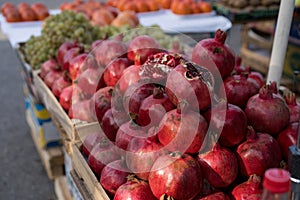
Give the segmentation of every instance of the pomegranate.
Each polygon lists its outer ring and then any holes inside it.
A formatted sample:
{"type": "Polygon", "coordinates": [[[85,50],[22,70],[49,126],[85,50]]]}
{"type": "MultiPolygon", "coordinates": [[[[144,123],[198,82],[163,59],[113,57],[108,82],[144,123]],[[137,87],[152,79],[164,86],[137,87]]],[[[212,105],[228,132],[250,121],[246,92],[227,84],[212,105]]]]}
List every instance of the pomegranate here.
{"type": "Polygon", "coordinates": [[[223,146],[227,147],[231,147],[236,145],[242,142],[245,138],[247,127],[247,119],[245,114],[243,110],[237,106],[231,104],[227,104],[227,108],[226,110],[222,109],[216,109],[213,114],[211,120],[211,124],[214,129],[222,130],[218,142],[223,146]],[[224,124],[219,123],[220,121],[220,116],[223,120],[224,115],[225,117],[226,115],[224,124]]]}
{"type": "Polygon", "coordinates": [[[69,79],[69,78],[65,72],[64,76],[62,76],[56,80],[54,82],[52,86],[52,93],[53,93],[55,97],[59,98],[60,95],[63,89],[71,85],[72,84],[70,80],[69,79]]]}
{"type": "Polygon", "coordinates": [[[239,75],[243,73],[247,73],[248,71],[248,67],[243,66],[242,63],[242,58],[240,56],[236,56],[235,58],[235,62],[234,69],[232,73],[233,74],[237,74],[239,75]]]}
{"type": "Polygon", "coordinates": [[[100,183],[104,189],[108,192],[109,195],[114,196],[116,192],[119,187],[127,182],[127,177],[130,175],[129,170],[126,165],[125,161],[121,160],[115,160],[108,164],[104,167],[101,173],[100,179],[100,183]]]}
{"type": "Polygon", "coordinates": [[[247,199],[252,200],[261,200],[263,189],[262,190],[262,185],[261,178],[258,176],[254,174],[255,175],[251,175],[247,181],[240,184],[235,187],[231,193],[235,200],[243,200],[247,199]]]}
{"type": "Polygon", "coordinates": [[[173,104],[165,93],[164,94],[163,88],[154,88],[153,93],[153,95],[151,95],[142,101],[141,105],[140,105],[138,114],[137,123],[142,126],[145,127],[145,126],[149,127],[158,126],[159,123],[163,117],[165,113],[175,108],[174,104],[173,104]]]}
{"type": "Polygon", "coordinates": [[[66,52],[66,53],[63,58],[63,63],[62,68],[65,70],[69,70],[70,65],[70,61],[74,58],[82,53],[83,53],[83,48],[81,47],[75,47],[70,49],[66,52]]]}
{"type": "Polygon", "coordinates": [[[114,116],[111,108],[104,113],[104,114],[100,123],[100,125],[103,131],[109,140],[114,142],[116,138],[116,136],[119,126],[116,122],[114,118],[114,116]]]}
{"type": "Polygon", "coordinates": [[[116,59],[110,62],[106,67],[104,71],[103,76],[104,81],[107,86],[115,86],[121,77],[123,73],[124,69],[130,66],[130,61],[126,58],[116,58],[116,59]]]}
{"type": "Polygon", "coordinates": [[[160,45],[156,40],[151,37],[147,35],[140,35],[131,40],[128,45],[128,51],[127,55],[129,60],[134,61],[134,62],[136,65],[140,65],[144,63],[148,57],[149,56],[156,53],[164,51],[160,45]]]}
{"type": "Polygon", "coordinates": [[[196,153],[199,151],[203,144],[206,133],[208,129],[208,125],[206,121],[202,115],[197,112],[181,107],[176,108],[178,109],[174,109],[166,113],[163,118],[159,124],[157,135],[160,142],[162,144],[168,149],[172,151],[179,151],[183,153],[196,153]]]}
{"type": "Polygon", "coordinates": [[[235,57],[234,52],[229,46],[225,44],[226,36],[226,32],[222,31],[223,30],[218,29],[215,34],[215,38],[209,38],[199,41],[194,48],[192,54],[192,61],[200,65],[205,67],[210,70],[213,74],[215,74],[219,72],[222,78],[224,78],[230,75],[234,68],[235,64],[235,57]],[[211,64],[209,59],[212,59],[214,66],[212,63],[211,64]]]}
{"type": "Polygon", "coordinates": [[[53,85],[53,84],[55,81],[56,80],[63,76],[63,71],[53,70],[52,70],[48,72],[44,79],[45,84],[51,89],[53,85]]]}
{"type": "Polygon", "coordinates": [[[105,67],[112,61],[117,58],[124,57],[126,57],[127,49],[127,47],[123,42],[115,40],[104,40],[97,45],[97,48],[94,49],[93,52],[94,53],[99,66],[105,67]]]}
{"type": "Polygon", "coordinates": [[[230,199],[227,195],[222,192],[215,192],[217,193],[210,194],[204,197],[200,198],[193,199],[196,200],[230,200],[230,199]]]}
{"type": "Polygon", "coordinates": [[[105,87],[99,90],[93,95],[91,103],[91,107],[94,108],[98,121],[101,125],[102,119],[106,111],[111,108],[111,100],[114,88],[112,87],[105,87]]]}
{"type": "Polygon", "coordinates": [[[66,110],[68,111],[70,109],[72,102],[73,86],[71,85],[63,89],[59,97],[59,102],[62,107],[66,110]]]}
{"type": "Polygon", "coordinates": [[[120,91],[124,93],[130,85],[134,85],[133,84],[138,82],[141,78],[139,74],[140,68],[140,66],[138,65],[132,65],[125,69],[124,68],[122,75],[117,84],[116,87],[120,89],[120,91]]]}
{"type": "Polygon", "coordinates": [[[278,95],[274,94],[271,89],[270,85],[266,85],[259,90],[259,94],[252,96],[248,101],[245,109],[245,113],[248,119],[249,124],[257,131],[267,133],[274,135],[278,135],[289,123],[290,119],[290,115],[288,107],[282,98],[278,97],[278,95]]]}
{"type": "Polygon", "coordinates": [[[252,71],[248,74],[248,78],[255,80],[256,82],[259,86],[259,88],[263,87],[265,83],[263,75],[259,72],[252,71]]]}
{"type": "Polygon", "coordinates": [[[221,147],[217,142],[210,151],[204,153],[198,154],[197,159],[201,166],[203,170],[203,174],[205,179],[214,187],[219,188],[223,188],[228,186],[234,182],[237,177],[238,173],[238,164],[237,159],[234,153],[228,149],[224,147],[221,147]]]}
{"type": "Polygon", "coordinates": [[[155,161],[159,156],[163,155],[165,151],[164,152],[163,146],[159,143],[157,139],[155,141],[152,136],[151,138],[153,139],[143,138],[134,138],[129,142],[126,153],[126,162],[128,167],[132,172],[136,174],[137,177],[144,180],[148,180],[149,173],[155,161]]]}
{"type": "Polygon", "coordinates": [[[57,54],[57,61],[58,63],[62,68],[63,64],[63,60],[65,55],[69,49],[74,48],[79,46],[79,44],[75,42],[69,41],[68,42],[64,42],[59,48],[57,54]]]}
{"type": "Polygon", "coordinates": [[[96,91],[99,80],[99,77],[101,73],[101,71],[91,68],[89,68],[83,72],[78,78],[75,83],[77,83],[77,86],[82,89],[82,91],[86,97],[92,97],[96,91]]]}
{"type": "Polygon", "coordinates": [[[102,140],[103,140],[103,134],[99,132],[94,132],[86,136],[83,142],[82,146],[82,150],[83,154],[87,156],[87,158],[90,154],[90,153],[94,146],[102,140]]]}
{"type": "Polygon", "coordinates": [[[116,192],[114,198],[114,200],[147,200],[157,200],[155,196],[152,193],[148,183],[142,180],[134,179],[128,181],[119,187],[116,192]]]}
{"type": "Polygon", "coordinates": [[[95,41],[91,44],[91,51],[94,51],[96,47],[97,48],[104,40],[100,39],[95,41]]]}
{"type": "Polygon", "coordinates": [[[166,83],[166,93],[173,104],[177,106],[179,101],[187,101],[193,109],[198,111],[207,109],[211,104],[211,96],[209,96],[213,94],[214,79],[211,73],[206,69],[200,66],[190,62],[187,62],[180,64],[173,69],[168,75],[166,83]]]}
{"type": "Polygon", "coordinates": [[[277,140],[281,148],[281,151],[286,161],[288,160],[289,147],[293,145],[296,145],[298,136],[298,122],[293,122],[295,123],[292,123],[285,129],[279,134],[277,140]]]}
{"type": "Polygon", "coordinates": [[[121,125],[118,130],[116,136],[116,140],[115,145],[124,150],[127,150],[129,142],[134,138],[136,137],[145,138],[147,137],[147,133],[139,126],[132,121],[130,121],[121,125]]]}
{"type": "Polygon", "coordinates": [[[181,154],[178,152],[174,152],[169,154],[163,155],[157,158],[152,167],[149,176],[149,183],[152,193],[159,199],[164,197],[162,196],[169,196],[170,198],[184,200],[192,199],[194,197],[200,192],[201,192],[203,179],[202,175],[202,171],[200,166],[194,158],[187,154],[181,154]]]}
{"type": "Polygon", "coordinates": [[[75,81],[80,74],[86,69],[85,60],[87,59],[88,55],[87,53],[83,53],[73,58],[69,61],[69,71],[70,77],[72,81],[75,81]]]}
{"type": "Polygon", "coordinates": [[[279,167],[279,165],[282,159],[282,156],[278,142],[270,135],[265,133],[256,133],[252,127],[248,127],[247,140],[239,145],[236,151],[239,164],[240,173],[244,176],[249,176],[255,174],[259,176],[263,176],[266,169],[279,167]]]}
{"type": "Polygon", "coordinates": [[[299,122],[300,116],[300,105],[298,102],[297,104],[295,93],[290,92],[288,93],[284,96],[284,97],[289,109],[290,115],[290,123],[297,122],[299,122]]]}
{"type": "Polygon", "coordinates": [[[238,106],[243,109],[246,105],[249,98],[258,93],[259,89],[259,85],[252,79],[249,79],[247,74],[243,74],[239,75],[234,75],[229,77],[224,80],[224,87],[227,99],[227,101],[231,104],[238,106]]]}
{"type": "Polygon", "coordinates": [[[91,100],[85,100],[77,102],[72,102],[72,104],[69,110],[68,114],[71,119],[78,119],[82,121],[89,122],[94,122],[98,119],[95,119],[92,108],[91,107],[91,100]]]}
{"type": "Polygon", "coordinates": [[[139,111],[142,101],[152,94],[154,89],[154,84],[148,84],[138,83],[136,84],[130,85],[123,96],[123,100],[125,112],[129,114],[132,119],[136,120],[138,116],[139,111]]]}
{"type": "Polygon", "coordinates": [[[113,143],[106,139],[102,139],[101,141],[94,146],[88,158],[88,164],[96,175],[98,179],[99,178],[104,167],[111,162],[115,161],[120,159],[120,155],[113,143]]]}
{"type": "Polygon", "coordinates": [[[163,84],[164,86],[167,76],[173,68],[174,69],[178,64],[179,66],[181,59],[182,61],[182,56],[175,54],[174,54],[163,52],[155,54],[149,56],[145,62],[141,67],[140,76],[144,78],[147,78],[154,82],[163,84]]]}
{"type": "Polygon", "coordinates": [[[41,66],[40,76],[43,80],[49,71],[50,72],[52,70],[59,70],[59,67],[57,61],[54,59],[50,59],[46,61],[41,65],[41,66]]]}

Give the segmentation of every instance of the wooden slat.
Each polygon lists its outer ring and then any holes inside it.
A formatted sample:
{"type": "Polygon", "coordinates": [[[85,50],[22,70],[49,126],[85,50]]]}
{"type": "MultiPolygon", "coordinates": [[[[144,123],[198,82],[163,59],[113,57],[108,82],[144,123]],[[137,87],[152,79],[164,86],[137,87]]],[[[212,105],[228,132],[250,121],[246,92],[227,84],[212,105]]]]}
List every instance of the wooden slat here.
{"type": "Polygon", "coordinates": [[[70,192],[68,187],[67,184],[66,178],[65,176],[61,176],[57,178],[54,181],[55,192],[58,200],[71,200],[73,199],[70,192]]]}

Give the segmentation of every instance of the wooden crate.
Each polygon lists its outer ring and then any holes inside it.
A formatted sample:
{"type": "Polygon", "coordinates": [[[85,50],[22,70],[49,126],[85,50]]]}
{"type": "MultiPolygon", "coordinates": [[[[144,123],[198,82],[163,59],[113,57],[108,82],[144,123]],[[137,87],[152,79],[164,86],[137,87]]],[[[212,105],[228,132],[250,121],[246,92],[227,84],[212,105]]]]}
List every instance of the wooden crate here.
{"type": "Polygon", "coordinates": [[[108,200],[110,199],[100,184],[99,181],[92,171],[87,162],[87,158],[82,154],[80,150],[82,143],[87,135],[88,135],[95,132],[101,131],[100,127],[99,125],[95,125],[93,126],[83,126],[78,128],[78,134],[81,140],[78,141],[72,145],[73,152],[72,157],[73,165],[74,169],[83,182],[90,194],[92,199],[98,200],[99,199],[104,200],[108,200]]]}
{"type": "Polygon", "coordinates": [[[77,136],[76,126],[81,125],[85,126],[86,125],[91,125],[99,123],[97,122],[88,123],[77,119],[70,119],[66,112],[65,111],[61,106],[56,98],[51,91],[44,82],[39,76],[39,70],[35,70],[37,71],[33,71],[33,78],[34,84],[39,95],[42,101],[50,113],[52,118],[59,124],[58,127],[62,126],[61,127],[67,135],[67,136],[71,141],[75,140],[74,141],[78,140],[78,134],[77,136]]]}
{"type": "Polygon", "coordinates": [[[61,177],[57,177],[54,181],[54,186],[56,195],[58,200],[69,200],[73,199],[69,190],[67,183],[66,177],[64,176],[59,176],[61,177]]]}
{"type": "Polygon", "coordinates": [[[57,177],[62,176],[64,172],[63,168],[64,162],[64,157],[62,147],[53,147],[45,149],[40,146],[39,143],[35,129],[33,120],[29,110],[27,110],[26,113],[26,119],[28,124],[30,128],[30,132],[34,142],[36,148],[38,152],[43,164],[49,178],[49,179],[53,180],[57,177]]]}

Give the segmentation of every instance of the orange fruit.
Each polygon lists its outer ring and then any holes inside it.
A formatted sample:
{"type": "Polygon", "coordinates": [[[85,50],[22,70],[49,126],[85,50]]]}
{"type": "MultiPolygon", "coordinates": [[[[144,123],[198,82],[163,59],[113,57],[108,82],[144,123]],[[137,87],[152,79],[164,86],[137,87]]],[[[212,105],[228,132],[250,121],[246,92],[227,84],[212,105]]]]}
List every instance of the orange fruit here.
{"type": "Polygon", "coordinates": [[[196,14],[201,13],[201,9],[199,5],[198,4],[194,2],[194,3],[191,4],[191,7],[192,13],[196,14]]]}
{"type": "Polygon", "coordinates": [[[172,2],[172,0],[162,0],[161,3],[162,8],[166,9],[170,9],[172,2]]]}
{"type": "Polygon", "coordinates": [[[208,2],[200,2],[202,1],[198,2],[198,4],[201,10],[201,12],[208,13],[206,12],[211,12],[212,11],[212,7],[210,3],[208,2]]]}
{"type": "Polygon", "coordinates": [[[135,0],[136,10],[138,12],[148,12],[150,10],[148,6],[148,4],[143,1],[141,1],[137,0],[136,2],[135,0]]]}
{"type": "Polygon", "coordinates": [[[146,2],[148,3],[147,4],[148,6],[150,11],[156,11],[160,9],[159,6],[159,4],[154,0],[150,0],[146,2]]]}
{"type": "Polygon", "coordinates": [[[176,14],[183,15],[192,14],[192,11],[189,4],[183,1],[181,2],[180,0],[179,2],[174,4],[174,6],[172,3],[172,12],[174,12],[176,14]]]}

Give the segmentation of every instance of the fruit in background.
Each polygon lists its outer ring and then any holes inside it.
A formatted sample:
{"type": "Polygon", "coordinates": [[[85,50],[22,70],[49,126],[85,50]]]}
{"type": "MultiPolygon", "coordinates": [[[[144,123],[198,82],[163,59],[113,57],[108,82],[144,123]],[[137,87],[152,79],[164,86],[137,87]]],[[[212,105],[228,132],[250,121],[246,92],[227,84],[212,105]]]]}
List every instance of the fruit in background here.
{"type": "Polygon", "coordinates": [[[64,70],[68,71],[70,66],[70,61],[74,58],[82,53],[83,53],[83,49],[80,47],[74,47],[76,48],[72,48],[68,50],[65,54],[63,58],[63,64],[62,66],[64,70]]]}
{"type": "Polygon", "coordinates": [[[127,167],[125,161],[121,159],[122,160],[116,160],[106,165],[103,169],[101,173],[100,179],[100,183],[104,189],[109,193],[107,194],[114,196],[116,192],[119,187],[127,182],[127,179],[130,174],[130,170],[127,167]]]}
{"type": "Polygon", "coordinates": [[[116,121],[113,113],[111,108],[107,110],[101,120],[100,125],[102,129],[106,136],[109,140],[114,142],[115,141],[117,132],[119,128],[119,124],[116,121]]]}
{"type": "Polygon", "coordinates": [[[164,145],[166,149],[173,151],[178,151],[182,153],[189,153],[193,154],[198,152],[202,146],[208,129],[208,125],[206,121],[202,115],[189,109],[190,108],[184,108],[183,106],[179,106],[178,108],[170,111],[166,113],[159,124],[157,133],[160,143],[164,145]]]}
{"type": "Polygon", "coordinates": [[[213,114],[210,122],[211,126],[218,130],[222,130],[219,138],[218,141],[221,145],[227,147],[231,147],[241,143],[245,138],[247,127],[247,119],[245,114],[243,110],[237,106],[231,104],[227,104],[227,108],[226,110],[222,109],[216,109],[213,114]],[[220,125],[220,120],[222,120],[223,116],[225,116],[225,120],[224,124],[220,125]]]}
{"type": "Polygon", "coordinates": [[[71,85],[63,89],[59,97],[59,102],[62,107],[67,111],[70,109],[72,102],[73,86],[71,85]]]}
{"type": "Polygon", "coordinates": [[[164,92],[162,88],[154,88],[153,95],[148,96],[147,98],[143,100],[139,108],[138,116],[137,121],[138,124],[144,127],[146,126],[149,127],[158,126],[159,123],[162,119],[166,112],[171,111],[169,110],[175,109],[175,106],[164,92]]]}
{"type": "Polygon", "coordinates": [[[299,122],[300,116],[300,104],[296,102],[296,97],[295,93],[290,92],[285,94],[284,98],[288,106],[290,115],[290,123],[297,122],[299,122]]]}
{"type": "Polygon", "coordinates": [[[77,82],[77,86],[81,89],[85,96],[90,97],[92,97],[97,90],[96,91],[99,81],[99,75],[101,74],[101,70],[103,70],[104,69],[98,70],[93,68],[89,68],[82,72],[75,82],[75,85],[77,82]]]}
{"type": "MultiPolygon", "coordinates": [[[[225,79],[223,83],[227,99],[228,102],[241,108],[244,109],[249,99],[249,98],[258,93],[259,89],[259,85],[252,79],[248,78],[247,74],[242,74],[240,75],[236,75],[230,76],[225,79]]],[[[221,93],[221,92],[222,91],[218,92],[221,93]]]]}
{"type": "Polygon", "coordinates": [[[128,167],[135,175],[141,179],[146,180],[148,180],[148,177],[152,167],[156,159],[160,156],[166,153],[167,152],[163,149],[163,145],[159,143],[159,142],[156,137],[151,137],[149,138],[134,138],[129,142],[126,153],[126,162],[128,167]]]}
{"type": "Polygon", "coordinates": [[[282,154],[280,150],[280,147],[278,143],[271,135],[264,133],[256,133],[252,127],[248,129],[247,136],[247,140],[239,145],[236,151],[239,164],[240,173],[244,176],[249,176],[255,174],[259,176],[263,176],[265,171],[270,168],[274,168],[278,167],[282,159],[282,154]]]}
{"type": "Polygon", "coordinates": [[[31,6],[31,8],[34,12],[37,17],[38,20],[43,20],[45,19],[50,15],[47,8],[44,4],[37,2],[35,4],[34,2],[31,6]]]}
{"type": "Polygon", "coordinates": [[[78,47],[78,43],[74,42],[65,42],[61,45],[60,46],[57,52],[57,61],[60,66],[63,66],[64,58],[65,55],[69,49],[78,47]]]}
{"type": "Polygon", "coordinates": [[[115,200],[122,200],[126,199],[139,200],[146,200],[144,199],[151,200],[157,200],[155,196],[153,195],[151,191],[148,183],[142,180],[134,179],[130,179],[132,180],[129,180],[125,183],[119,187],[115,194],[114,199],[115,200]]]}
{"type": "Polygon", "coordinates": [[[259,90],[259,94],[254,95],[249,99],[245,108],[245,113],[248,119],[249,125],[253,126],[256,131],[261,132],[268,133],[275,136],[279,134],[284,128],[288,126],[290,118],[290,115],[288,107],[284,100],[276,94],[273,94],[272,90],[271,85],[266,85],[259,90]]]}
{"type": "Polygon", "coordinates": [[[50,72],[52,70],[58,69],[56,70],[60,69],[59,68],[58,64],[55,59],[50,59],[46,61],[45,61],[41,66],[40,76],[43,80],[49,71],[50,72]]]}
{"type": "Polygon", "coordinates": [[[90,122],[94,122],[98,119],[95,119],[94,113],[91,107],[91,100],[81,100],[83,101],[76,102],[72,102],[72,104],[69,110],[68,114],[71,119],[78,119],[82,121],[90,123],[90,122]]]}
{"type": "Polygon", "coordinates": [[[177,66],[168,74],[165,89],[166,87],[166,93],[171,101],[172,101],[174,105],[178,106],[180,101],[186,101],[192,109],[196,110],[204,110],[208,108],[211,104],[211,95],[213,95],[214,78],[210,72],[205,68],[198,65],[194,63],[189,62],[185,62],[177,66]]]}
{"type": "Polygon", "coordinates": [[[150,11],[150,9],[147,3],[142,1],[136,1],[135,3],[137,11],[138,12],[146,12],[150,11]]]}
{"type": "Polygon", "coordinates": [[[226,148],[222,147],[218,144],[215,144],[211,150],[207,152],[203,153],[200,153],[197,157],[197,159],[203,170],[203,173],[204,177],[213,187],[218,188],[223,188],[228,186],[234,182],[237,177],[238,173],[238,164],[237,159],[234,153],[230,150],[226,148]]]}
{"type": "Polygon", "coordinates": [[[63,71],[55,70],[52,69],[52,70],[48,72],[44,79],[45,84],[51,89],[55,80],[59,79],[63,74],[63,71]]]}
{"type": "Polygon", "coordinates": [[[176,14],[183,15],[192,14],[193,12],[191,8],[191,5],[184,1],[177,0],[173,0],[172,5],[171,3],[171,8],[170,8],[172,12],[176,14]]]}
{"type": "Polygon", "coordinates": [[[147,35],[140,35],[131,40],[128,45],[128,50],[127,55],[129,60],[133,61],[134,63],[138,65],[143,64],[150,55],[158,53],[164,51],[160,45],[156,40],[151,37],[147,35]]]}
{"type": "Polygon", "coordinates": [[[168,197],[176,199],[186,200],[191,199],[197,195],[201,191],[202,187],[203,179],[202,171],[200,166],[194,158],[187,154],[181,154],[177,152],[174,152],[169,154],[158,157],[154,163],[149,175],[149,179],[148,179],[151,190],[157,199],[161,199],[160,198],[164,199],[168,197]]]}
{"type": "Polygon", "coordinates": [[[101,123],[105,112],[111,108],[111,100],[114,88],[112,87],[104,87],[96,92],[93,96],[91,102],[91,106],[94,111],[95,111],[98,122],[101,123]]]}
{"type": "Polygon", "coordinates": [[[219,73],[223,79],[231,74],[234,68],[235,64],[235,57],[234,52],[225,42],[227,36],[225,32],[219,29],[215,33],[215,38],[210,38],[204,39],[198,42],[194,48],[192,54],[192,61],[208,69],[215,75],[219,73]]]}
{"type": "Polygon", "coordinates": [[[86,136],[84,140],[83,141],[82,146],[82,150],[83,154],[87,156],[88,157],[94,146],[98,143],[103,139],[103,134],[100,132],[93,132],[86,136]]]}
{"type": "Polygon", "coordinates": [[[200,8],[201,12],[206,13],[211,12],[212,11],[212,7],[210,3],[208,2],[202,1],[198,1],[198,5],[200,8]]]}
{"type": "Polygon", "coordinates": [[[56,80],[54,82],[51,89],[52,89],[52,93],[53,93],[55,97],[59,98],[60,94],[62,93],[63,89],[71,85],[72,84],[71,81],[66,73],[65,74],[56,80]]]}
{"type": "Polygon", "coordinates": [[[99,180],[103,168],[108,164],[116,160],[118,160],[120,159],[120,155],[113,143],[106,139],[102,139],[101,141],[94,146],[88,158],[88,164],[91,168],[99,180]]]}
{"type": "Polygon", "coordinates": [[[115,86],[121,77],[125,69],[130,66],[130,61],[126,58],[117,58],[109,63],[106,67],[103,74],[104,81],[107,86],[115,86]]]}
{"type": "Polygon", "coordinates": [[[262,185],[261,178],[258,176],[254,174],[255,175],[251,175],[247,181],[240,184],[235,187],[231,193],[235,200],[242,200],[246,199],[257,200],[261,200],[263,190],[262,185]]]}
{"type": "Polygon", "coordinates": [[[99,66],[105,67],[113,60],[117,58],[124,57],[126,56],[127,48],[127,47],[123,42],[114,40],[103,40],[93,51],[94,54],[99,66]]]}
{"type": "Polygon", "coordinates": [[[114,16],[109,10],[105,9],[97,9],[99,10],[95,10],[92,14],[91,21],[92,19],[92,24],[96,25],[101,26],[109,25],[114,19],[115,18],[114,16]]]}
{"type": "Polygon", "coordinates": [[[298,136],[298,122],[293,122],[295,123],[292,123],[285,129],[279,134],[277,140],[280,146],[282,154],[286,161],[288,161],[289,146],[296,145],[298,136]]]}

